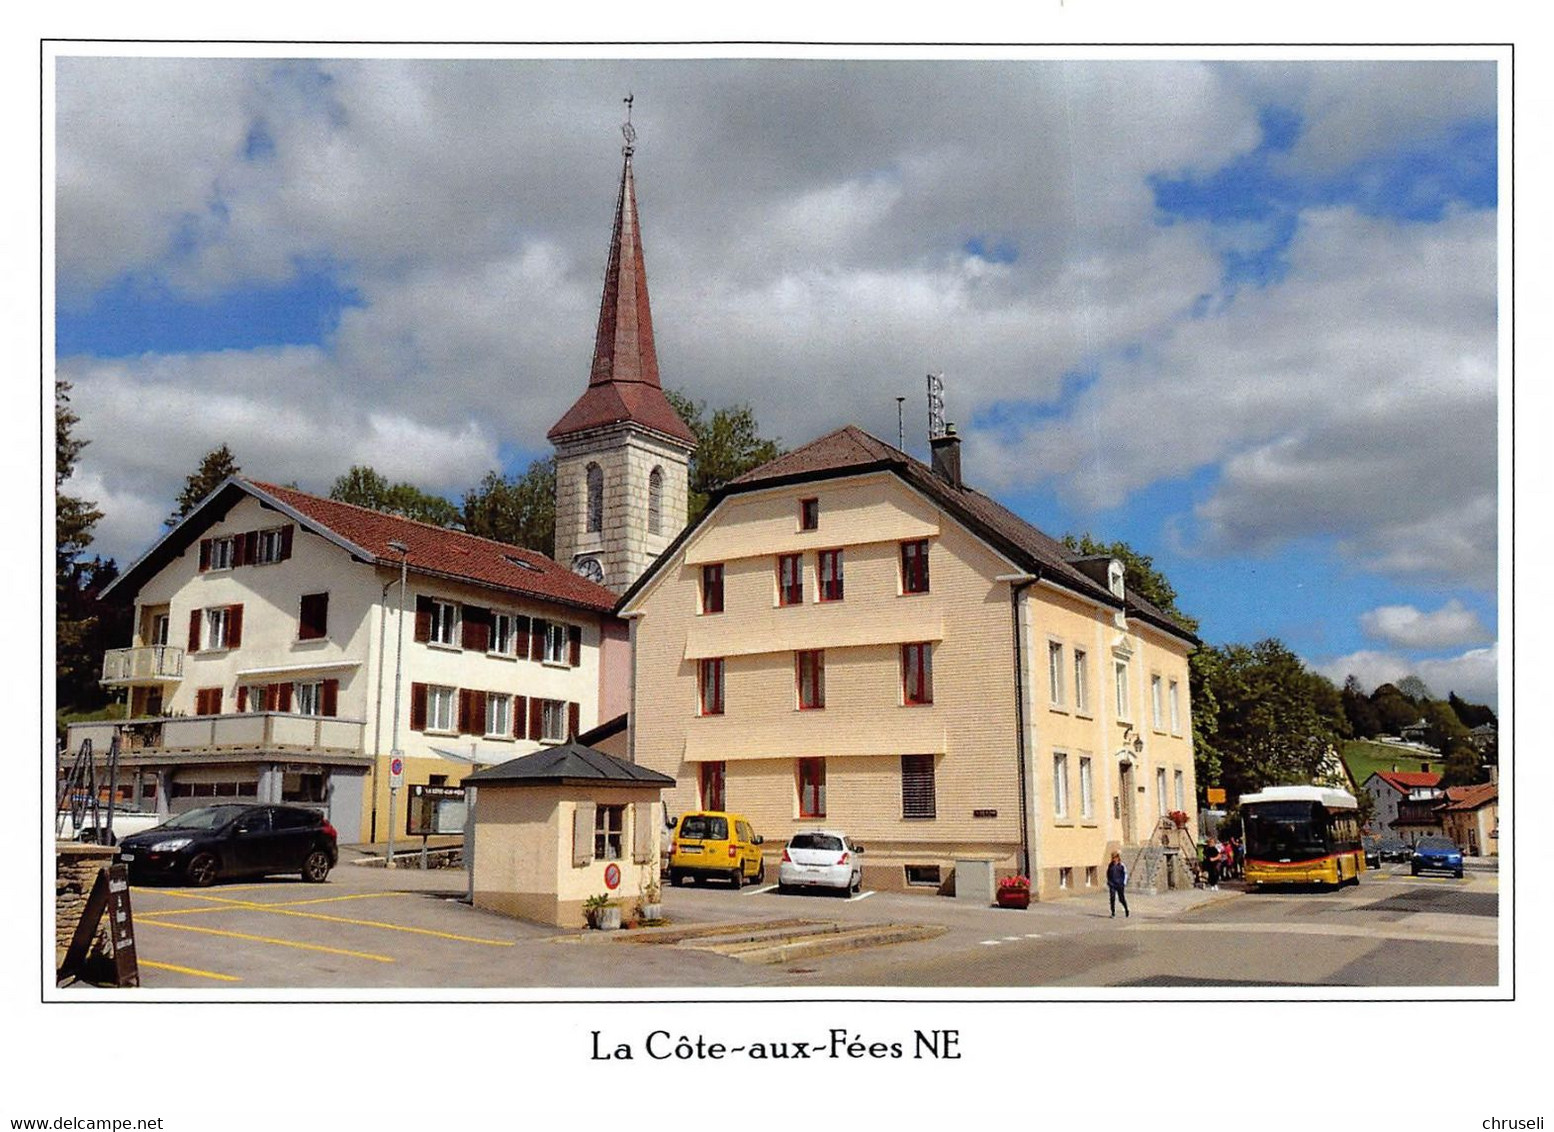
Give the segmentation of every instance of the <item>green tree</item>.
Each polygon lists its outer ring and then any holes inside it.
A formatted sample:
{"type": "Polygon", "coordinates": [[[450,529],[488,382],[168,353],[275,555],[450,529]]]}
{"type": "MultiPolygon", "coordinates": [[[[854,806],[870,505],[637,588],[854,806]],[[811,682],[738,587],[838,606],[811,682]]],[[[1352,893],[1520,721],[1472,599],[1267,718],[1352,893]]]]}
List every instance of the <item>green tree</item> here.
{"type": "Polygon", "coordinates": [[[1497,724],[1497,718],[1493,710],[1486,705],[1470,703],[1457,696],[1455,692],[1450,692],[1448,698],[1448,703],[1462,724],[1470,729],[1487,724],[1497,724]]]}
{"type": "Polygon", "coordinates": [[[390,483],[370,466],[353,465],[348,472],[338,478],[331,487],[329,498],[339,501],[442,527],[457,528],[462,527],[462,516],[459,508],[445,498],[425,492],[406,482],[390,483]]]}
{"type": "Polygon", "coordinates": [[[690,459],[687,522],[694,522],[705,512],[713,492],[739,476],[783,454],[781,441],[762,437],[753,411],[747,403],[717,409],[707,418],[705,402],[695,401],[681,391],[668,390],[665,395],[696,438],[696,446],[690,459]]]}
{"type": "Polygon", "coordinates": [[[1421,703],[1433,699],[1433,694],[1421,678],[1416,675],[1410,674],[1397,681],[1397,687],[1400,692],[1417,703],[1421,703]]]}
{"type": "Polygon", "coordinates": [[[1376,688],[1371,694],[1370,699],[1378,714],[1383,734],[1398,735],[1402,728],[1418,721],[1421,716],[1419,705],[1405,694],[1395,684],[1385,683],[1376,688]]]}
{"type": "Polygon", "coordinates": [[[1488,774],[1483,756],[1465,738],[1454,738],[1448,742],[1445,752],[1445,766],[1440,784],[1444,787],[1473,785],[1488,781],[1488,774]]]}
{"type": "Polygon", "coordinates": [[[1351,733],[1358,738],[1368,738],[1381,734],[1383,729],[1379,712],[1362,690],[1356,676],[1350,674],[1345,680],[1341,694],[1342,707],[1350,726],[1351,733]]]}
{"type": "Polygon", "coordinates": [[[1123,541],[1104,543],[1094,538],[1088,532],[1080,536],[1065,535],[1062,541],[1067,548],[1079,555],[1115,557],[1124,563],[1126,588],[1170,616],[1190,632],[1196,632],[1199,621],[1181,610],[1177,603],[1178,595],[1166,576],[1155,567],[1152,557],[1139,552],[1123,541]]]}
{"type": "Polygon", "coordinates": [[[522,476],[504,476],[495,470],[488,472],[479,485],[466,492],[463,499],[462,518],[464,529],[479,536],[536,550],[550,557],[554,557],[556,476],[554,458],[534,460],[522,476]]]}
{"type": "Polygon", "coordinates": [[[1431,700],[1423,704],[1421,710],[1427,726],[1424,742],[1445,753],[1450,745],[1457,742],[1466,744],[1469,732],[1446,701],[1431,700]]]}
{"type": "Polygon", "coordinates": [[[174,527],[229,476],[240,474],[240,469],[227,445],[223,444],[205,455],[196,471],[187,477],[183,488],[177,498],[174,512],[163,522],[167,528],[174,527]]]}

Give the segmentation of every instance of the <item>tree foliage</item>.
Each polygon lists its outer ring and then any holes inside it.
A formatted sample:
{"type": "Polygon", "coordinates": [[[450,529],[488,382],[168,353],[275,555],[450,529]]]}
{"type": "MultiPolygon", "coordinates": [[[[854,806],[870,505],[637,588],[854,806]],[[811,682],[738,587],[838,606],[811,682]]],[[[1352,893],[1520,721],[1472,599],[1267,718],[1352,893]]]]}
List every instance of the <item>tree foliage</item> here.
{"type": "Polygon", "coordinates": [[[328,495],[331,499],[442,527],[456,528],[462,526],[462,514],[454,504],[445,498],[425,492],[406,482],[390,483],[370,466],[353,465],[348,472],[336,479],[328,495]]]}
{"type": "Polygon", "coordinates": [[[186,478],[184,486],[177,497],[174,511],[163,523],[168,528],[175,526],[228,477],[240,473],[240,468],[228,446],[224,443],[203,457],[198,468],[186,478]]]}
{"type": "Polygon", "coordinates": [[[1341,703],[1352,735],[1357,738],[1368,738],[1381,734],[1383,730],[1380,715],[1370,697],[1363,692],[1356,676],[1351,674],[1346,678],[1341,694],[1341,703]]]}
{"type": "Polygon", "coordinates": [[[705,402],[695,401],[682,392],[670,390],[665,392],[673,407],[695,436],[696,446],[690,459],[687,522],[694,522],[705,512],[713,492],[739,476],[781,455],[784,451],[779,440],[762,437],[753,411],[747,403],[717,409],[708,418],[705,402]]]}
{"type": "Polygon", "coordinates": [[[522,476],[504,476],[495,470],[488,472],[479,485],[466,492],[463,499],[462,518],[464,529],[473,534],[538,551],[548,556],[554,557],[556,469],[553,457],[533,461],[522,476]]]}
{"type": "Polygon", "coordinates": [[[1464,726],[1471,729],[1487,724],[1497,724],[1498,720],[1494,711],[1486,705],[1470,703],[1457,696],[1455,692],[1450,692],[1448,698],[1448,704],[1464,726]]]}

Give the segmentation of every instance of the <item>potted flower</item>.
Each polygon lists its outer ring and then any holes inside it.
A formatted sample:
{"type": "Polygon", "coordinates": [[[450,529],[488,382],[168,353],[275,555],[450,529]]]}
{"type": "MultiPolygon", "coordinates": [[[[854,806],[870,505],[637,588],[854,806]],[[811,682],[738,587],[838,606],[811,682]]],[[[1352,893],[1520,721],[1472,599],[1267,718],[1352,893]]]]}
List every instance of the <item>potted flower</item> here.
{"type": "Polygon", "coordinates": [[[996,892],[996,902],[999,907],[1016,908],[1023,909],[1028,907],[1030,899],[1030,878],[1020,875],[1001,877],[996,892]]]}
{"type": "Polygon", "coordinates": [[[589,927],[596,930],[618,930],[621,926],[621,910],[619,906],[612,903],[608,895],[601,893],[586,898],[583,907],[589,927]]]}
{"type": "Polygon", "coordinates": [[[650,879],[643,887],[639,898],[638,909],[639,919],[644,922],[650,922],[662,919],[661,891],[658,882],[650,879]]]}
{"type": "Polygon", "coordinates": [[[1173,810],[1167,814],[1167,816],[1176,829],[1185,829],[1190,818],[1186,812],[1179,810],[1173,810]]]}

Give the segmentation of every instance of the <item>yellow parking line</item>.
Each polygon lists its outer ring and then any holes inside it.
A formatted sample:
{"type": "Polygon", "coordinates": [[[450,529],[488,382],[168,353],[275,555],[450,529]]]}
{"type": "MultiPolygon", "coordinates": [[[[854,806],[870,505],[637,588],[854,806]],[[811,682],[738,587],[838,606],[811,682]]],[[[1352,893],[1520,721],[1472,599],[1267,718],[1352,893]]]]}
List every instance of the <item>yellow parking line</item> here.
{"type": "Polygon", "coordinates": [[[304,912],[271,906],[254,904],[253,907],[279,914],[349,925],[375,927],[393,931],[429,936],[461,942],[466,942],[494,946],[513,946],[513,941],[495,940],[465,936],[428,929],[417,928],[378,921],[356,919],[304,912]]]}
{"type": "Polygon", "coordinates": [[[387,897],[404,897],[413,894],[404,892],[375,892],[359,893],[299,900],[291,900],[257,905],[264,907],[292,907],[366,899],[375,899],[387,897]]]}
{"type": "Polygon", "coordinates": [[[173,929],[264,943],[376,961],[386,963],[395,962],[391,957],[287,940],[155,920],[149,920],[142,917],[140,923],[173,929]]]}
{"type": "Polygon", "coordinates": [[[136,920],[224,912],[243,907],[245,905],[223,904],[221,905],[207,905],[198,907],[148,910],[136,909],[134,913],[136,920]]]}
{"type": "Polygon", "coordinates": [[[239,977],[235,976],[211,972],[164,963],[149,961],[142,959],[138,961],[138,966],[163,970],[221,981],[234,982],[242,981],[239,977]]]}

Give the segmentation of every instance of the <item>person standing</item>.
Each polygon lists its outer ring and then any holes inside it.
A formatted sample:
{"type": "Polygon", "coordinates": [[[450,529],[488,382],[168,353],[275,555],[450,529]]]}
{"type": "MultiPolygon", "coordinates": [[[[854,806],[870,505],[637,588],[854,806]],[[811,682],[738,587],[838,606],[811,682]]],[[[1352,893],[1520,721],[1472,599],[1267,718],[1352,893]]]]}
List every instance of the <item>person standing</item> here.
{"type": "Polygon", "coordinates": [[[1125,918],[1131,917],[1126,899],[1125,890],[1127,879],[1127,871],[1119,852],[1114,851],[1106,871],[1111,913],[1111,917],[1115,919],[1115,912],[1118,901],[1122,902],[1125,918]]]}
{"type": "Polygon", "coordinates": [[[1205,842],[1204,853],[1204,861],[1208,876],[1209,889],[1217,890],[1219,886],[1221,859],[1219,848],[1216,839],[1212,836],[1205,842]]]}

